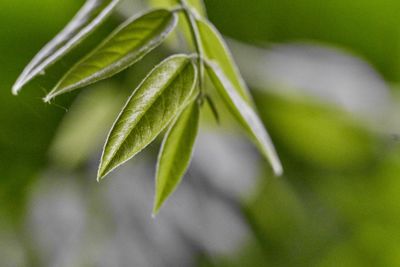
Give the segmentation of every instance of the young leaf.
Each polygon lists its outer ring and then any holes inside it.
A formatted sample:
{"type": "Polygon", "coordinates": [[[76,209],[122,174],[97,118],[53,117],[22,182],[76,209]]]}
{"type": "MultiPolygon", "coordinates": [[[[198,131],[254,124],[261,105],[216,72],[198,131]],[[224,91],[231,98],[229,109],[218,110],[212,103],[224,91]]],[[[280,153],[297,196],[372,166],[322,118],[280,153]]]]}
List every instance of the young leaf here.
{"type": "Polygon", "coordinates": [[[110,132],[105,145],[98,173],[98,180],[102,178],[114,169],[134,156],[155,139],[159,134],[181,111],[186,106],[188,101],[191,97],[197,81],[197,71],[189,56],[184,55],[176,55],[165,60],[150,73],[134,92],[126,104],[113,126],[110,132]]]}
{"type": "Polygon", "coordinates": [[[213,62],[207,62],[206,67],[207,72],[211,80],[229,109],[246,131],[254,140],[256,144],[264,156],[269,160],[276,175],[281,175],[283,171],[281,163],[270,138],[261,121],[258,116],[248,103],[241,97],[235,89],[230,81],[225,75],[218,65],[213,62]]]}
{"type": "Polygon", "coordinates": [[[108,17],[120,0],[88,0],[86,3],[66,27],[36,55],[23,71],[12,88],[13,94],[18,94],[22,87],[53,64],[76,46],[99,26],[108,17]]]}
{"type": "Polygon", "coordinates": [[[252,104],[252,98],[247,87],[242,78],[234,62],[230,52],[222,37],[216,28],[210,23],[206,19],[196,19],[198,27],[204,54],[207,60],[209,60],[217,62],[224,74],[230,81],[234,88],[248,103],[252,104]]]}
{"type": "Polygon", "coordinates": [[[65,75],[50,93],[45,98],[46,102],[58,95],[96,82],[103,79],[110,77],[127,68],[139,60],[160,44],[173,29],[176,24],[176,15],[168,10],[159,9],[151,11],[140,16],[130,19],[119,27],[104,41],[100,45],[74,66],[65,75]]]}
{"type": "Polygon", "coordinates": [[[182,113],[168,131],[164,138],[159,155],[156,174],[156,184],[155,199],[153,211],[153,217],[157,214],[159,210],[168,197],[173,193],[181,181],[190,163],[191,158],[196,137],[197,137],[199,125],[199,105],[195,99],[182,113]]]}

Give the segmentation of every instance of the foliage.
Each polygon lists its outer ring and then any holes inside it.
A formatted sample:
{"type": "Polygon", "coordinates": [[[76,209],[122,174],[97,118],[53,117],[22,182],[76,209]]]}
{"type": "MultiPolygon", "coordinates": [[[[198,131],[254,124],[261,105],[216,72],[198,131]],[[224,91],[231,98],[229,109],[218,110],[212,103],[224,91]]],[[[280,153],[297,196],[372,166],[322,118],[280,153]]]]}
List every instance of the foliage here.
{"type": "MultiPolygon", "coordinates": [[[[281,164],[267,132],[253,107],[252,99],[223,39],[215,27],[206,19],[202,1],[181,1],[161,1],[164,8],[151,10],[143,14],[136,15],[121,25],[93,50],[68,70],[52,90],[44,98],[44,102],[49,102],[57,96],[113,76],[134,64],[162,43],[175,27],[180,19],[184,21],[188,29],[180,28],[189,43],[193,41],[194,53],[190,55],[173,55],[154,68],[132,94],[114,124],[105,144],[98,173],[98,181],[114,169],[133,157],[152,142],[165,128],[169,127],[159,154],[159,161],[157,165],[155,214],[180,182],[190,162],[199,124],[199,108],[206,102],[212,106],[216,117],[218,115],[212,99],[204,84],[207,75],[228,108],[264,156],[270,161],[275,174],[279,175],[283,172],[281,164]]],[[[44,74],[47,68],[60,59],[96,29],[112,11],[118,1],[96,0],[88,0],[86,4],[76,16],[56,38],[43,48],[25,69],[13,87],[13,91],[16,95],[24,85],[40,74],[44,74]]]]}

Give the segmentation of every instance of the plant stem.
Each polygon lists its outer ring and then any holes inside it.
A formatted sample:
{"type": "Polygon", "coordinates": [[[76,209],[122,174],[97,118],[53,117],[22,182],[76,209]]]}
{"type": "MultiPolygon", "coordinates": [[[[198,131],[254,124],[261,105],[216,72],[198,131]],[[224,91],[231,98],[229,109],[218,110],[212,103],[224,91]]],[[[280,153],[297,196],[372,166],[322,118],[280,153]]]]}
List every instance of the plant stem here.
{"type": "Polygon", "coordinates": [[[203,84],[204,74],[203,55],[203,51],[201,43],[201,39],[197,25],[193,14],[185,2],[185,0],[179,0],[179,2],[183,10],[183,13],[188,23],[192,37],[194,45],[196,52],[198,55],[198,60],[197,60],[199,71],[199,81],[200,97],[203,97],[203,84]]]}

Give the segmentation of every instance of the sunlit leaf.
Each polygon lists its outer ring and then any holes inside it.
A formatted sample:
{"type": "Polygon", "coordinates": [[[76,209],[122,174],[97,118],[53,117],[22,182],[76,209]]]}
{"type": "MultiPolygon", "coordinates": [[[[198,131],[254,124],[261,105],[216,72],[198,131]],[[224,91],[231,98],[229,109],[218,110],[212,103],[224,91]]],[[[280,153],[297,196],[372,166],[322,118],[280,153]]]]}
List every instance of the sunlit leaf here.
{"type": "Polygon", "coordinates": [[[281,175],[283,171],[281,163],[270,138],[261,121],[257,114],[251,107],[237,92],[230,81],[225,75],[218,65],[213,62],[207,62],[206,67],[207,72],[211,80],[216,88],[229,109],[250,136],[255,142],[257,146],[264,156],[269,160],[276,175],[281,175]]]}
{"type": "Polygon", "coordinates": [[[13,93],[17,94],[24,85],[43,72],[77,45],[98,27],[108,17],[120,0],[88,0],[86,3],[66,27],[51,41],[38,53],[26,67],[13,86],[13,93]]]}
{"type": "Polygon", "coordinates": [[[252,103],[252,99],[248,89],[241,76],[229,50],[222,37],[216,28],[210,23],[204,19],[196,19],[197,23],[205,56],[207,60],[215,61],[219,66],[223,72],[225,76],[229,79],[234,88],[248,103],[252,103]]]}
{"type": "Polygon", "coordinates": [[[108,78],[127,68],[139,60],[153,49],[159,45],[173,29],[176,24],[176,15],[168,10],[159,9],[149,12],[129,20],[116,29],[110,36],[88,55],[79,62],[67,73],[50,93],[45,98],[46,102],[58,95],[96,82],[103,79],[108,78]]]}
{"type": "Polygon", "coordinates": [[[193,151],[194,144],[198,133],[199,123],[199,104],[195,101],[187,107],[178,118],[165,135],[158,158],[156,177],[156,182],[155,201],[153,211],[153,216],[156,215],[163,204],[167,199],[175,190],[181,181],[190,163],[193,151]]]}
{"type": "Polygon", "coordinates": [[[185,55],[177,55],[169,58],[156,67],[145,79],[133,93],[114,124],[105,144],[98,174],[98,179],[102,178],[115,168],[134,156],[155,139],[159,134],[181,111],[187,104],[188,100],[192,98],[193,92],[197,79],[197,70],[189,57],[185,55]]]}

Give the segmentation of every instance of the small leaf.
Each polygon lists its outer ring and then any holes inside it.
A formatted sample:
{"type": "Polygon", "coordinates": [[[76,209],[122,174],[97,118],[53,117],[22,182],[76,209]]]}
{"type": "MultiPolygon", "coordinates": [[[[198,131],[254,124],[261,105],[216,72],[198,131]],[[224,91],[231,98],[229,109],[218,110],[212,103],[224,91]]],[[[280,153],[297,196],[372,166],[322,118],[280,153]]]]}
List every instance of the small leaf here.
{"type": "Polygon", "coordinates": [[[264,156],[269,160],[276,175],[281,175],[283,171],[281,163],[270,138],[261,121],[258,116],[248,103],[240,96],[231,83],[219,67],[218,65],[213,62],[207,62],[206,67],[207,72],[211,80],[229,109],[246,131],[254,140],[256,144],[264,156]]]}
{"type": "Polygon", "coordinates": [[[204,54],[207,60],[213,61],[217,63],[223,72],[225,76],[229,79],[234,88],[247,102],[251,104],[253,103],[252,98],[246,85],[244,81],[239,72],[230,52],[221,35],[215,27],[205,19],[199,19],[198,17],[197,22],[198,27],[204,54]]]}
{"type": "Polygon", "coordinates": [[[108,78],[125,69],[135,63],[160,44],[173,29],[176,24],[176,15],[168,10],[161,9],[152,11],[138,17],[134,17],[123,24],[119,27],[104,41],[93,51],[74,66],[66,74],[51,92],[45,98],[46,102],[58,95],[96,82],[103,79],[108,78]]]}
{"type": "Polygon", "coordinates": [[[37,76],[42,74],[47,68],[53,64],[76,46],[99,26],[110,14],[118,3],[120,0],[88,0],[86,3],[66,27],[36,55],[26,67],[13,86],[13,94],[17,94],[23,86],[37,76]]]}
{"type": "Polygon", "coordinates": [[[110,132],[105,145],[98,173],[98,180],[102,178],[114,169],[134,156],[154,140],[159,134],[183,109],[191,98],[197,81],[197,71],[189,56],[184,55],[176,55],[165,60],[150,73],[134,92],[126,104],[113,126],[110,132]]]}
{"type": "Polygon", "coordinates": [[[182,113],[166,134],[163,141],[159,155],[156,174],[156,184],[155,201],[153,211],[153,217],[157,214],[160,208],[170,195],[174,192],[181,181],[190,163],[193,151],[194,144],[198,133],[199,123],[199,105],[195,99],[182,113]]]}

